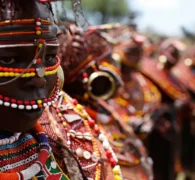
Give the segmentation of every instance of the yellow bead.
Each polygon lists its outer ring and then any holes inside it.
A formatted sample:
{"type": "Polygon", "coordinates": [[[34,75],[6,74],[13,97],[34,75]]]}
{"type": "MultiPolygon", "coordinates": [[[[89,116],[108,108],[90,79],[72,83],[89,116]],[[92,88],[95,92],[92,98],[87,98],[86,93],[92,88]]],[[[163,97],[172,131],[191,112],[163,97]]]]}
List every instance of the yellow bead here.
{"type": "Polygon", "coordinates": [[[22,78],[25,78],[26,76],[26,74],[24,74],[23,73],[22,78]]]}
{"type": "Polygon", "coordinates": [[[115,175],[119,175],[120,171],[119,166],[116,166],[113,168],[113,172],[115,175]]]}
{"type": "Polygon", "coordinates": [[[42,100],[38,100],[37,102],[38,104],[42,104],[42,100]]]}
{"type": "Polygon", "coordinates": [[[66,123],[66,122],[63,122],[62,124],[65,128],[67,124],[66,123]]]}
{"type": "Polygon", "coordinates": [[[57,116],[62,117],[62,114],[60,113],[57,114],[59,115],[57,116]]]}
{"type": "Polygon", "coordinates": [[[32,180],[36,180],[38,179],[34,176],[33,178],[32,176],[32,180]]]}
{"type": "Polygon", "coordinates": [[[93,63],[92,68],[96,68],[96,64],[95,66],[93,63]]]}
{"type": "Polygon", "coordinates": [[[0,72],[0,77],[4,76],[3,75],[3,74],[4,73],[0,72]]]}
{"type": "Polygon", "coordinates": [[[86,101],[89,97],[89,96],[86,92],[84,95],[84,99],[86,99],[86,101]]]}
{"type": "Polygon", "coordinates": [[[9,76],[9,72],[4,72],[4,76],[7,77],[9,76]]]}
{"type": "MultiPolygon", "coordinates": [[[[36,31],[37,36],[38,35],[41,35],[41,31],[36,31]]],[[[40,47],[40,44],[39,45],[40,47]]],[[[42,45],[42,44],[41,43],[41,45],[42,45]]]]}
{"type": "Polygon", "coordinates": [[[79,104],[78,103],[76,107],[77,109],[78,110],[83,110],[83,106],[79,104]]]}
{"type": "Polygon", "coordinates": [[[14,75],[14,73],[12,72],[10,72],[10,76],[13,77],[14,75]]]}
{"type": "Polygon", "coordinates": [[[16,77],[20,75],[20,73],[15,73],[15,75],[16,77]]]}
{"type": "Polygon", "coordinates": [[[31,72],[31,75],[32,77],[35,76],[35,72],[31,72]]]}
{"type": "Polygon", "coordinates": [[[122,179],[119,175],[115,175],[114,178],[114,180],[122,180],[122,179]]]}
{"type": "Polygon", "coordinates": [[[39,44],[38,47],[41,48],[43,47],[43,44],[39,44]]]}
{"type": "Polygon", "coordinates": [[[26,77],[30,77],[30,73],[26,73],[26,77]]]}
{"type": "Polygon", "coordinates": [[[88,118],[88,114],[86,113],[82,113],[82,117],[84,118],[88,118]]]}

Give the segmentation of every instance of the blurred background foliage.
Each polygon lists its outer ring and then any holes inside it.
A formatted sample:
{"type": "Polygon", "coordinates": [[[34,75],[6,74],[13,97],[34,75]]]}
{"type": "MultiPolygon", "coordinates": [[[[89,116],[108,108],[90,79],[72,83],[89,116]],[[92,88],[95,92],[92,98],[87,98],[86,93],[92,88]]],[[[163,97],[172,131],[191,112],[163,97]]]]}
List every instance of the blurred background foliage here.
{"type": "MultiPolygon", "coordinates": [[[[97,25],[109,23],[114,23],[119,22],[119,23],[128,25],[131,24],[136,24],[136,21],[139,16],[144,16],[144,14],[143,14],[132,7],[129,2],[133,1],[131,0],[82,0],[83,11],[86,18],[90,25],[97,25]]],[[[74,18],[72,10],[72,6],[70,1],[63,1],[65,2],[60,2],[56,5],[58,19],[60,19],[63,21],[74,21],[74,18]]],[[[166,37],[165,35],[161,34],[150,26],[145,28],[142,32],[144,34],[152,40],[158,42],[166,37]]],[[[195,39],[195,34],[193,30],[189,30],[185,27],[181,27],[181,30],[184,36],[180,37],[183,41],[184,41],[189,44],[194,43],[195,39]]],[[[139,26],[138,29],[139,31],[139,26]]]]}

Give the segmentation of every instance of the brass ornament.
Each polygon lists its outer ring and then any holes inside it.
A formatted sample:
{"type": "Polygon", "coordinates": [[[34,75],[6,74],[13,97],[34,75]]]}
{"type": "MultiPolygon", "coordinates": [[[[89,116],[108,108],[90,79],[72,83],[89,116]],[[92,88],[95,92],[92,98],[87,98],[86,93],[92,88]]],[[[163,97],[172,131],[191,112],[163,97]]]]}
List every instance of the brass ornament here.
{"type": "Polygon", "coordinates": [[[87,85],[88,88],[87,91],[90,97],[96,100],[106,100],[113,96],[113,95],[116,91],[117,87],[115,80],[109,73],[105,72],[97,71],[99,72],[95,72],[91,74],[88,80],[87,85]],[[107,89],[107,90],[101,94],[94,94],[93,90],[94,86],[93,88],[93,84],[98,78],[102,78],[100,77],[106,78],[110,84],[107,85],[111,85],[105,89],[107,89]]]}
{"type": "Polygon", "coordinates": [[[64,74],[63,70],[61,66],[59,66],[57,73],[59,80],[59,90],[61,91],[63,89],[64,83],[64,74]]]}

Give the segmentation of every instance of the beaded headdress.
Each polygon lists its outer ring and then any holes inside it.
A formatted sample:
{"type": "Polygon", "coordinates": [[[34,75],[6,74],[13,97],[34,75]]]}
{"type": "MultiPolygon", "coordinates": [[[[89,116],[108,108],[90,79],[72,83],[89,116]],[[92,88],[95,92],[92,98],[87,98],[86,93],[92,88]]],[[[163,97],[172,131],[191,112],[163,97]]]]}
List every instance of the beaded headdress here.
{"type": "MultiPolygon", "coordinates": [[[[55,47],[59,46],[57,39],[57,35],[58,29],[55,24],[53,10],[52,12],[51,0],[0,0],[0,50],[4,51],[5,50],[9,49],[8,54],[9,56],[9,51],[12,52],[13,48],[27,47],[31,47],[35,49],[35,53],[34,57],[25,68],[21,68],[4,65],[0,66],[0,77],[5,77],[3,83],[1,80],[0,86],[8,84],[20,78],[27,78],[36,76],[42,78],[46,76],[52,75],[57,73],[60,66],[60,60],[56,55],[55,63],[54,65],[45,67],[45,61],[46,51],[48,46],[55,47]]],[[[35,100],[29,101],[25,101],[18,99],[13,99],[13,97],[5,97],[2,95],[0,95],[0,105],[4,105],[8,107],[30,110],[45,107],[54,103],[58,95],[59,91],[59,79],[57,78],[56,86],[54,88],[49,98],[45,99],[35,100]]],[[[76,14],[76,17],[81,19],[81,11],[77,12],[80,3],[72,0],[73,4],[73,8],[76,14]]]]}

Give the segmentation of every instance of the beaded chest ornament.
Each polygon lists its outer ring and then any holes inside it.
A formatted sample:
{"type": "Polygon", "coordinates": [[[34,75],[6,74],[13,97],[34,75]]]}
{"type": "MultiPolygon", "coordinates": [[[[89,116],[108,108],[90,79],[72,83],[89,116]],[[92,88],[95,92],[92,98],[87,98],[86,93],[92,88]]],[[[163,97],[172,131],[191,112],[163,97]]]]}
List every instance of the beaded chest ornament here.
{"type": "Polygon", "coordinates": [[[55,160],[51,152],[51,148],[48,142],[48,140],[41,126],[37,122],[35,129],[35,135],[38,140],[38,144],[31,134],[27,134],[22,136],[19,140],[14,143],[0,146],[0,157],[1,161],[0,170],[0,180],[30,180],[30,179],[34,180],[40,178],[46,180],[50,179],[55,180],[68,180],[69,178],[64,174],[62,172],[55,160]],[[21,157],[17,155],[17,151],[24,151],[21,157]],[[9,156],[5,155],[9,152],[9,156]]]}

